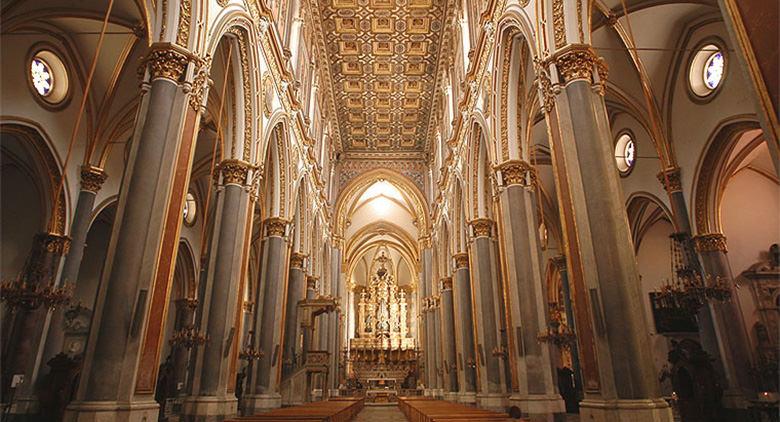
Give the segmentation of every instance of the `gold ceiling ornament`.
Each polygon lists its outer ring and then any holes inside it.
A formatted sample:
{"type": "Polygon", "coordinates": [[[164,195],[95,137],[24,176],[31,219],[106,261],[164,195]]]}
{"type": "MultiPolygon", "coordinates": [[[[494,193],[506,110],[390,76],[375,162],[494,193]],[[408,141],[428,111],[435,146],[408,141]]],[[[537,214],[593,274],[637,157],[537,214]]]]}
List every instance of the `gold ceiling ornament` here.
{"type": "Polygon", "coordinates": [[[657,174],[657,178],[664,188],[668,193],[682,192],[681,176],[679,167],[673,167],[661,171],[657,174]]]}
{"type": "Polygon", "coordinates": [[[108,176],[103,169],[90,165],[85,165],[81,167],[81,188],[82,190],[97,194],[108,176]]]}
{"type": "Polygon", "coordinates": [[[469,224],[472,228],[474,237],[492,237],[492,229],[494,225],[493,219],[485,218],[478,218],[469,222],[469,224]]]}
{"type": "Polygon", "coordinates": [[[514,185],[519,185],[523,187],[530,187],[535,186],[537,177],[535,168],[528,162],[521,160],[509,160],[493,167],[500,172],[502,181],[502,186],[506,187],[514,185]]]}
{"type": "Polygon", "coordinates": [[[463,252],[464,253],[458,253],[453,255],[456,270],[461,269],[467,269],[469,266],[469,257],[467,253],[463,252]]]}
{"type": "Polygon", "coordinates": [[[728,253],[726,238],[722,233],[709,233],[707,234],[698,235],[694,237],[695,249],[699,252],[721,252],[728,253]]]}
{"type": "Polygon", "coordinates": [[[183,74],[190,59],[189,55],[184,49],[173,44],[166,43],[164,44],[158,44],[154,45],[152,50],[147,57],[147,61],[151,66],[151,79],[162,78],[169,79],[177,83],[183,74]]]}
{"type": "Polygon", "coordinates": [[[233,159],[226,159],[219,163],[217,166],[218,173],[215,173],[215,175],[221,174],[222,178],[222,185],[233,184],[243,186],[247,184],[249,170],[254,167],[249,163],[241,160],[233,159]]]}
{"type": "Polygon", "coordinates": [[[304,261],[307,256],[308,255],[298,252],[292,252],[290,258],[290,268],[293,269],[303,269],[303,267],[304,261]]]}
{"type": "Polygon", "coordinates": [[[287,226],[289,225],[289,221],[285,219],[278,217],[271,217],[264,220],[265,232],[266,237],[284,237],[286,233],[287,226]]]}

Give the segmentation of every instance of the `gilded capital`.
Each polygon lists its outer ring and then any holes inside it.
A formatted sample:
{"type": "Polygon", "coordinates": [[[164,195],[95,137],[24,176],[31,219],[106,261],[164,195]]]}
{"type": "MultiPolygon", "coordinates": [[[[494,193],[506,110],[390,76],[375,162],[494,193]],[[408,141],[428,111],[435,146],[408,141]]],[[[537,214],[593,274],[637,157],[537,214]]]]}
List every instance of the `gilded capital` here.
{"type": "Polygon", "coordinates": [[[234,184],[242,186],[247,183],[249,169],[252,166],[247,162],[235,159],[226,159],[218,164],[218,170],[222,177],[223,185],[234,184]]]}
{"type": "Polygon", "coordinates": [[[726,253],[727,249],[726,237],[722,234],[718,233],[710,233],[706,234],[698,235],[694,237],[695,249],[699,252],[716,252],[718,251],[726,253]]]}
{"type": "Polygon", "coordinates": [[[309,275],[307,275],[306,280],[306,286],[307,290],[317,291],[317,283],[318,279],[316,277],[309,275]]]}
{"type": "Polygon", "coordinates": [[[577,80],[585,80],[588,82],[602,82],[606,81],[608,70],[605,61],[599,58],[590,46],[573,44],[557,53],[553,59],[555,63],[561,82],[565,84],[577,80]]]}
{"type": "Polygon", "coordinates": [[[151,67],[151,79],[164,78],[177,82],[180,80],[190,59],[185,50],[172,44],[160,44],[152,47],[152,51],[148,55],[147,60],[151,67]]]}
{"type": "Polygon", "coordinates": [[[418,239],[420,246],[421,250],[422,249],[430,248],[432,246],[432,242],[430,234],[425,236],[423,236],[418,239]]]}
{"type": "Polygon", "coordinates": [[[496,166],[494,168],[500,172],[503,186],[507,187],[513,185],[519,185],[524,187],[533,186],[536,181],[536,173],[534,168],[531,164],[521,160],[510,160],[496,166]]]}
{"type": "Polygon", "coordinates": [[[290,258],[290,268],[293,269],[302,269],[303,267],[304,261],[307,255],[297,252],[292,252],[290,258]]]}
{"type": "Polygon", "coordinates": [[[469,258],[467,253],[458,253],[453,255],[456,270],[458,269],[462,269],[470,267],[469,266],[469,258]]]}
{"type": "Polygon", "coordinates": [[[81,167],[81,189],[90,192],[97,194],[107,178],[107,175],[103,169],[89,165],[85,165],[81,167]]]}
{"type": "Polygon", "coordinates": [[[565,270],[567,266],[566,260],[566,256],[564,255],[560,255],[550,258],[550,262],[554,265],[557,270],[562,271],[560,270],[565,270]]]}
{"type": "Polygon", "coordinates": [[[35,237],[35,241],[39,246],[39,250],[56,255],[63,256],[68,254],[71,243],[71,238],[67,236],[50,232],[45,232],[43,233],[38,233],[35,237]]]}
{"type": "Polygon", "coordinates": [[[242,304],[243,310],[244,312],[249,313],[253,313],[254,309],[254,306],[255,302],[251,301],[244,301],[242,304]]]}
{"type": "Polygon", "coordinates": [[[494,224],[493,220],[486,218],[478,218],[468,222],[472,228],[474,237],[492,237],[492,229],[494,224]]]}
{"type": "Polygon", "coordinates": [[[667,192],[671,193],[676,192],[681,192],[682,188],[680,175],[680,171],[679,167],[674,167],[662,171],[657,174],[657,178],[667,192]]]}
{"type": "Polygon", "coordinates": [[[274,236],[279,237],[283,237],[286,233],[286,229],[289,223],[288,221],[282,218],[276,217],[272,217],[264,220],[265,232],[265,237],[272,237],[274,236]]]}
{"type": "Polygon", "coordinates": [[[453,286],[453,281],[452,277],[445,277],[440,280],[441,286],[441,290],[443,291],[447,291],[452,290],[453,286]]]}
{"type": "Polygon", "coordinates": [[[198,299],[194,298],[182,298],[175,302],[177,309],[181,310],[194,311],[197,307],[198,303],[198,299]]]}

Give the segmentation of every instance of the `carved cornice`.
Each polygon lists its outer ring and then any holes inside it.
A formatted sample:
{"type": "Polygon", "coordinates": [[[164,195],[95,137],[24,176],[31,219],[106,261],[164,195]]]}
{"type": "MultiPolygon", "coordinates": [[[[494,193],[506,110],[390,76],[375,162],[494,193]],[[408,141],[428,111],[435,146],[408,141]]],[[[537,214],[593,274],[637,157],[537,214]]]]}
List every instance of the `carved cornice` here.
{"type": "Polygon", "coordinates": [[[282,218],[276,217],[272,217],[264,220],[265,234],[266,237],[284,237],[286,233],[286,229],[289,224],[289,221],[282,218]]]}
{"type": "Polygon", "coordinates": [[[97,194],[108,176],[103,169],[89,165],[85,165],[81,167],[81,190],[97,194]]]}
{"type": "Polygon", "coordinates": [[[681,176],[679,167],[674,167],[662,171],[657,174],[657,178],[667,192],[671,193],[676,192],[682,192],[681,176]]]}
{"type": "Polygon", "coordinates": [[[502,181],[502,186],[507,187],[513,185],[519,185],[525,187],[533,186],[536,182],[536,171],[532,165],[522,160],[509,160],[494,167],[500,172],[502,181]]]}
{"type": "Polygon", "coordinates": [[[177,82],[180,80],[190,60],[190,54],[184,49],[173,44],[154,44],[146,60],[150,64],[151,70],[151,79],[164,78],[177,82]]]}
{"type": "Polygon", "coordinates": [[[290,258],[290,268],[293,269],[303,269],[304,260],[308,256],[304,254],[297,252],[292,252],[290,258]]]}
{"type": "Polygon", "coordinates": [[[472,228],[474,237],[492,237],[492,229],[494,225],[494,221],[490,219],[486,218],[478,218],[469,222],[469,224],[472,228]]]}
{"type": "Polygon", "coordinates": [[[233,184],[242,186],[247,184],[249,170],[252,168],[251,164],[244,161],[233,159],[226,159],[218,164],[218,170],[222,177],[222,182],[224,185],[233,184]]]}
{"type": "Polygon", "coordinates": [[[698,235],[694,237],[695,249],[699,252],[722,252],[727,253],[727,247],[726,238],[723,234],[717,233],[709,233],[707,234],[698,235]]]}
{"type": "Polygon", "coordinates": [[[467,253],[458,253],[453,255],[456,270],[458,269],[462,269],[470,267],[469,266],[469,257],[467,253]]]}

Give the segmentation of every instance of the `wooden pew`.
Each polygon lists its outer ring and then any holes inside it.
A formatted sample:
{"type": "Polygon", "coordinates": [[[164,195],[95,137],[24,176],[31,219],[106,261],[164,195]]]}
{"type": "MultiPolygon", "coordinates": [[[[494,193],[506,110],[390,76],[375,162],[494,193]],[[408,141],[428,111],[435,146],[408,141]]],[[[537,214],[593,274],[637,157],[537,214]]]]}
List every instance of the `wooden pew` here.
{"type": "Polygon", "coordinates": [[[482,422],[507,422],[512,420],[508,414],[495,412],[450,402],[439,400],[433,400],[427,397],[401,397],[399,400],[399,407],[402,412],[408,418],[410,422],[463,422],[467,421],[482,422]]]}
{"type": "Polygon", "coordinates": [[[347,422],[354,418],[362,409],[364,405],[364,399],[348,398],[340,398],[337,400],[332,400],[309,403],[299,406],[275,409],[268,412],[227,420],[224,422],[339,422],[347,422]]]}

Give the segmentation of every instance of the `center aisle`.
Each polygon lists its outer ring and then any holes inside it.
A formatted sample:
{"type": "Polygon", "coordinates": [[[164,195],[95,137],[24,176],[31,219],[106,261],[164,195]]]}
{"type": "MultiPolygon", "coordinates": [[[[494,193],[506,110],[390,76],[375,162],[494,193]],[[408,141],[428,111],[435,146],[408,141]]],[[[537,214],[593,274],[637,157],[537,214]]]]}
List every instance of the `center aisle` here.
{"type": "Polygon", "coordinates": [[[403,413],[399,410],[397,406],[366,406],[356,417],[352,422],[402,422],[407,420],[403,413]]]}

